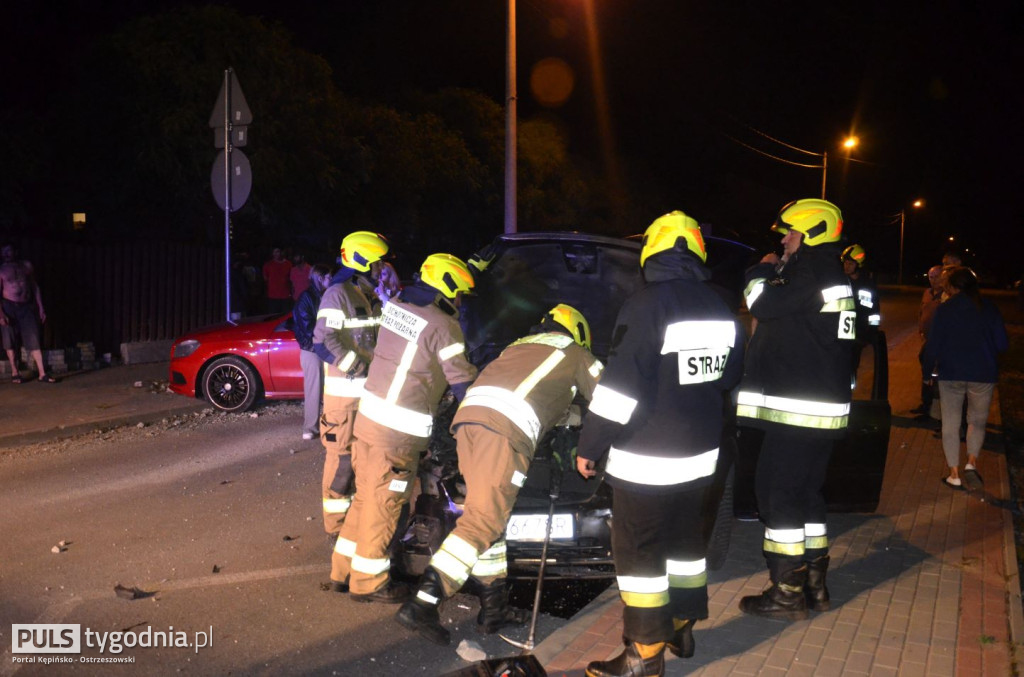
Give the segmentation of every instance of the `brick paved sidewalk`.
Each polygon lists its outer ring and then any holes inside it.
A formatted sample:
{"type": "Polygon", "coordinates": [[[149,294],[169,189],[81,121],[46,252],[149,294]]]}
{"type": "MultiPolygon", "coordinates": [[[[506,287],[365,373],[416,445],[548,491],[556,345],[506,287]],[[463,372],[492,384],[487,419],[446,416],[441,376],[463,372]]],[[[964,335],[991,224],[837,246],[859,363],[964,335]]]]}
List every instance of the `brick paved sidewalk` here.
{"type": "MultiPolygon", "coordinates": [[[[830,514],[829,521],[832,560],[828,580],[833,608],[827,613],[813,613],[808,621],[790,623],[747,617],[736,608],[741,596],[758,593],[769,583],[761,552],[762,526],[755,522],[735,522],[727,565],[709,576],[710,618],[695,627],[696,656],[688,660],[669,656],[666,675],[1016,675],[1024,632],[1009,500],[1009,479],[998,436],[990,434],[978,468],[986,483],[984,490],[972,494],[947,488],[940,481],[945,472],[941,443],[929,425],[917,423],[906,414],[912,401],[903,391],[893,398],[894,416],[881,502],[875,514],[830,514]]],[[[589,606],[580,617],[544,641],[534,652],[552,676],[579,677],[588,661],[606,659],[621,650],[621,605],[614,587],[589,606]]],[[[905,367],[916,346],[900,345],[896,361],[905,367]]],[[[916,384],[907,373],[894,382],[916,384]]]]}

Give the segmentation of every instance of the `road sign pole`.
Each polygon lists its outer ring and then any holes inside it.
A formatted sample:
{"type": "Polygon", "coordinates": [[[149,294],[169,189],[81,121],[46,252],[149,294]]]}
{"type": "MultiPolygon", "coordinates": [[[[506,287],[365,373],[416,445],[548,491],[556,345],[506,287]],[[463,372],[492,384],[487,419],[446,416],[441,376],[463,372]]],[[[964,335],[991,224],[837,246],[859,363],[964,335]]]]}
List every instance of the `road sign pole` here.
{"type": "Polygon", "coordinates": [[[223,89],[225,98],[224,105],[224,137],[225,141],[224,164],[224,189],[225,193],[224,206],[225,223],[224,227],[225,247],[226,318],[228,322],[232,322],[231,301],[231,276],[230,233],[231,183],[231,177],[230,173],[231,161],[230,153],[231,147],[230,124],[231,98],[231,83],[232,69],[226,69],[224,75],[224,84],[223,89]]]}

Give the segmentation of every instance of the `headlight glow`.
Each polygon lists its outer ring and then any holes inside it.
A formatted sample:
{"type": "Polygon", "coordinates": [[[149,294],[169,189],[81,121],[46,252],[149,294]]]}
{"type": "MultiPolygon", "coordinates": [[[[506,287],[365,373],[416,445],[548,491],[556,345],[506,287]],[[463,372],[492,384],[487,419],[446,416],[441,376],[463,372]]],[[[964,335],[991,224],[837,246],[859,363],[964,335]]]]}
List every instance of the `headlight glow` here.
{"type": "Polygon", "coordinates": [[[185,340],[175,345],[173,349],[172,359],[184,358],[189,356],[195,352],[199,348],[200,344],[198,340],[185,340]]]}

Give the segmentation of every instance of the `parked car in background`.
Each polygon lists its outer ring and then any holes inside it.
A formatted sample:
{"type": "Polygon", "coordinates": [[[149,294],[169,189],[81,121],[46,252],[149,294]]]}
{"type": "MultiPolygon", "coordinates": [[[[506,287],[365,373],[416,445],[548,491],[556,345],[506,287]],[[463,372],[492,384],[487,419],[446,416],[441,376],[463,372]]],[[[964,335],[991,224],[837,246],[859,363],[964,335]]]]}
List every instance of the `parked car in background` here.
{"type": "Polygon", "coordinates": [[[196,330],[176,339],[171,350],[169,390],[182,395],[205,399],[216,408],[225,412],[242,412],[248,410],[261,398],[272,399],[303,399],[303,376],[300,364],[299,347],[293,332],[293,317],[289,315],[271,315],[246,318],[235,324],[225,323],[196,330]]]}

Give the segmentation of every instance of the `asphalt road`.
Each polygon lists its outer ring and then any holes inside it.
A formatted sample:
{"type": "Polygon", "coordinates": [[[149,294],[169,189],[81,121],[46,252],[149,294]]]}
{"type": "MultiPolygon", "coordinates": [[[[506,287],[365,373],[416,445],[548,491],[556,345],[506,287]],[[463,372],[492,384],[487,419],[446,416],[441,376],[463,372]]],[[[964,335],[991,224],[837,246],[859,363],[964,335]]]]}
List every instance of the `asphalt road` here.
{"type": "MultiPolygon", "coordinates": [[[[437,675],[469,665],[454,651],[462,639],[478,642],[492,657],[519,652],[496,636],[481,637],[475,630],[476,598],[458,595],[441,609],[446,623],[453,631],[453,647],[439,648],[412,635],[393,620],[394,607],[357,603],[322,588],[329,578],[329,552],[319,515],[319,479],[322,460],[319,443],[298,440],[299,403],[283,403],[262,408],[257,415],[190,417],[176,424],[134,427],[8,450],[0,458],[3,569],[0,584],[0,674],[111,674],[112,666],[99,664],[53,665],[12,663],[10,632],[13,623],[76,623],[96,633],[124,631],[182,632],[189,642],[206,640],[210,647],[126,648],[119,654],[83,646],[83,657],[131,657],[135,663],[117,668],[133,674],[437,675]],[[125,599],[115,594],[115,585],[142,590],[139,599],[125,599]]],[[[538,642],[566,622],[543,614],[538,627],[538,642]]]]}

